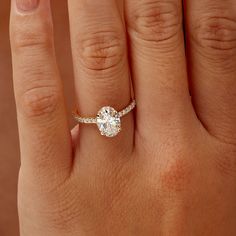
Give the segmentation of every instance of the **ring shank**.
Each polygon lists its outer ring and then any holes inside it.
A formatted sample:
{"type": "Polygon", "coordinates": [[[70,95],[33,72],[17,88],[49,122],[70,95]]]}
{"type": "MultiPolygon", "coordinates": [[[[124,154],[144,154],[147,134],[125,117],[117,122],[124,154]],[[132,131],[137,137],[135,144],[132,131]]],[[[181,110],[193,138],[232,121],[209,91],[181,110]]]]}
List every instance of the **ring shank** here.
{"type": "MultiPolygon", "coordinates": [[[[74,112],[73,114],[74,118],[78,123],[91,124],[97,124],[97,118],[95,117],[82,117],[78,115],[78,112],[74,112]]],[[[128,114],[130,112],[134,109],[136,105],[136,101],[134,99],[129,105],[119,112],[118,113],[118,117],[121,118],[128,114]]]]}

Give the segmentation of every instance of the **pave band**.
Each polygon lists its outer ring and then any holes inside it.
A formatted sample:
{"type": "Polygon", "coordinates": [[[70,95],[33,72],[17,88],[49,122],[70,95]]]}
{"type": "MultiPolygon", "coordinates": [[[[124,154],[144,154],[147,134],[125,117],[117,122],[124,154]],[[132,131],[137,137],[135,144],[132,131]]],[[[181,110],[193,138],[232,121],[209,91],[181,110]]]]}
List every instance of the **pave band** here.
{"type": "MultiPolygon", "coordinates": [[[[80,116],[76,113],[74,113],[74,117],[75,119],[78,123],[91,124],[97,124],[97,116],[96,118],[94,117],[95,118],[89,117],[82,117],[80,116]]],[[[126,115],[130,112],[135,108],[136,104],[135,100],[133,100],[132,103],[129,104],[126,108],[119,112],[118,113],[118,117],[121,118],[126,115]]]]}
{"type": "Polygon", "coordinates": [[[127,107],[122,110],[118,112],[113,108],[108,106],[104,107],[100,109],[96,117],[80,117],[76,111],[73,115],[75,119],[78,123],[89,124],[97,124],[98,127],[102,135],[104,135],[108,137],[113,137],[117,135],[121,130],[121,118],[128,114],[130,112],[134,109],[136,105],[136,101],[134,99],[127,107]]]}

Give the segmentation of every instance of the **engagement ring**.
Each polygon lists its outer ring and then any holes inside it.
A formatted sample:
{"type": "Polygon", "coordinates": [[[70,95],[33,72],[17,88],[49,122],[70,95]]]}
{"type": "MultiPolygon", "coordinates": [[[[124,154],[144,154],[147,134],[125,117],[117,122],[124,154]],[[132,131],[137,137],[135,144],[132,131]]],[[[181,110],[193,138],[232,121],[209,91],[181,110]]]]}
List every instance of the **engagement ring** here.
{"type": "Polygon", "coordinates": [[[93,118],[87,117],[88,118],[79,116],[77,112],[73,114],[75,119],[78,123],[89,124],[96,124],[98,128],[101,133],[101,135],[108,137],[115,137],[121,130],[121,118],[126,115],[130,112],[135,108],[136,104],[135,100],[133,100],[128,106],[119,112],[114,109],[113,107],[107,106],[103,107],[98,111],[97,116],[93,118]]]}

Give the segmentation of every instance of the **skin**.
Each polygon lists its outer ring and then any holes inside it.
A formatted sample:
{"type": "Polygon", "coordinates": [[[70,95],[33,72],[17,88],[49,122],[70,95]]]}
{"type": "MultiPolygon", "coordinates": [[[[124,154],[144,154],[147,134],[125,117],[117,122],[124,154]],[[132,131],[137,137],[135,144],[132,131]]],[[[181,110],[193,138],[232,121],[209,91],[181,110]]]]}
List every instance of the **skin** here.
{"type": "Polygon", "coordinates": [[[186,42],[183,36],[181,1],[175,0],[165,1],[135,0],[117,1],[70,0],[68,4],[75,83],[78,110],[82,116],[93,116],[99,108],[108,104],[119,110],[125,107],[130,101],[130,73],[132,78],[137,105],[137,109],[122,120],[123,130],[116,138],[110,139],[100,136],[95,126],[77,125],[70,134],[61,80],[54,51],[51,13],[48,0],[41,0],[37,7],[29,11],[23,6],[24,11],[17,9],[14,0],[12,4],[10,29],[13,66],[13,77],[18,119],[21,156],[21,166],[19,175],[18,202],[21,235],[155,235],[236,235],[236,187],[235,183],[236,167],[236,128],[235,124],[236,112],[236,4],[234,0],[198,0],[184,1],[186,42]]]}
{"type": "MultiPolygon", "coordinates": [[[[17,181],[18,177],[20,153],[19,154],[18,136],[16,116],[12,82],[11,53],[9,39],[9,25],[10,5],[10,1],[6,0],[0,0],[0,20],[1,18],[0,31],[1,40],[0,47],[0,72],[1,76],[0,83],[0,187],[0,235],[6,235],[15,236],[19,235],[18,225],[17,204],[17,181]]],[[[54,1],[51,1],[54,14],[54,20],[59,25],[55,25],[54,29],[56,37],[55,44],[58,57],[58,65],[60,69],[65,91],[68,110],[68,116],[70,115],[71,111],[74,107],[74,96],[72,96],[73,86],[73,72],[71,58],[69,39],[69,34],[65,34],[65,32],[69,32],[68,21],[67,22],[68,16],[66,4],[65,0],[58,0],[54,1]]],[[[72,119],[70,119],[70,127],[73,127],[74,123],[72,119]]]]}

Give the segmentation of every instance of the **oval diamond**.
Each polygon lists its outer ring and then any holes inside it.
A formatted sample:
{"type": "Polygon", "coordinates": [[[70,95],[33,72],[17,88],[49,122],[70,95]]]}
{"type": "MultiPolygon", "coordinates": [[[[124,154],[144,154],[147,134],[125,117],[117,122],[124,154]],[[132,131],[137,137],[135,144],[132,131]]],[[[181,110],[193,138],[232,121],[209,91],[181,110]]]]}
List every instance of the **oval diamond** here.
{"type": "Polygon", "coordinates": [[[104,107],[98,112],[97,119],[97,124],[99,131],[100,129],[101,134],[107,137],[113,137],[117,135],[121,130],[121,120],[118,113],[114,108],[110,107],[104,107]]]}

